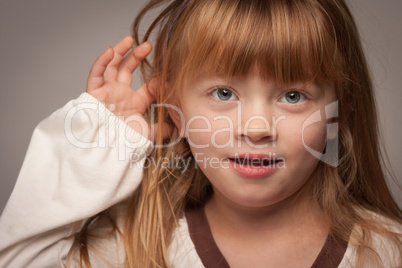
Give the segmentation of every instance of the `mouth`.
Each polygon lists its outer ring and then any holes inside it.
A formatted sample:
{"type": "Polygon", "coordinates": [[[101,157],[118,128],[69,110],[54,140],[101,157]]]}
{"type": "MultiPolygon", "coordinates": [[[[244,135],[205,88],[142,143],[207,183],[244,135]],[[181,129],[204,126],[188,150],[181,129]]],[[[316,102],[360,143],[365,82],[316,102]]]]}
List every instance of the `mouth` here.
{"type": "Polygon", "coordinates": [[[256,167],[266,167],[279,164],[283,161],[282,159],[278,159],[274,156],[270,155],[253,155],[245,154],[247,155],[232,157],[234,158],[229,158],[229,160],[236,164],[245,166],[256,167]]]}
{"type": "Polygon", "coordinates": [[[276,154],[270,154],[269,155],[253,154],[249,154],[237,155],[233,157],[228,158],[232,164],[233,170],[243,177],[249,177],[247,178],[256,177],[265,177],[270,175],[274,173],[283,163],[284,159],[276,157],[276,154]]]}

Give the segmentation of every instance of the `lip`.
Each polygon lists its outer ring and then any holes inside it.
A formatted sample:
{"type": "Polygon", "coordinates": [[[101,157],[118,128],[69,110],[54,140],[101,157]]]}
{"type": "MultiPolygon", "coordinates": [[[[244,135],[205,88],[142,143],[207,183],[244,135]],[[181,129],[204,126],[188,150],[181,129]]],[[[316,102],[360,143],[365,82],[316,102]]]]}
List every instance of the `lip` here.
{"type": "Polygon", "coordinates": [[[234,171],[240,175],[247,177],[261,177],[268,176],[274,173],[277,169],[277,163],[279,163],[283,160],[277,159],[276,155],[268,154],[270,155],[264,154],[251,154],[248,153],[244,154],[240,154],[229,158],[230,166],[234,171]],[[275,161],[274,163],[267,165],[253,165],[253,163],[260,163],[260,161],[275,161]],[[240,163],[235,161],[234,159],[241,159],[240,163]]]}
{"type": "Polygon", "coordinates": [[[229,158],[241,158],[258,159],[271,159],[276,158],[276,154],[275,153],[263,154],[256,154],[248,153],[245,153],[241,154],[236,154],[229,158]]]}

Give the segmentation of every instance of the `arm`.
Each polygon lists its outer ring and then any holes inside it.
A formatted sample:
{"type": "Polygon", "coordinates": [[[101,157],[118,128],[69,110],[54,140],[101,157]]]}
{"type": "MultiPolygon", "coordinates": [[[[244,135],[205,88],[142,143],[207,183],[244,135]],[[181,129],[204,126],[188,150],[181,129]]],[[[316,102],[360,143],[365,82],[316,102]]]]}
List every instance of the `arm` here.
{"type": "Polygon", "coordinates": [[[35,259],[46,259],[46,264],[56,263],[65,258],[73,241],[73,235],[81,226],[82,220],[98,213],[124,199],[138,186],[142,176],[141,166],[148,151],[151,147],[151,142],[129,128],[94,98],[85,92],[77,99],[70,102],[38,125],[34,132],[31,142],[14,190],[0,220],[0,266],[21,267],[35,264],[35,259]],[[107,130],[109,144],[102,144],[101,131],[107,130]],[[117,143],[121,141],[125,142],[126,138],[137,143],[131,143],[131,148],[117,143]],[[130,162],[130,152],[134,153],[133,158],[137,163],[130,162]],[[66,132],[72,124],[71,133],[66,132]]]}
{"type": "Polygon", "coordinates": [[[139,63],[151,50],[140,46],[135,49],[124,58],[124,54],[128,51],[132,44],[132,39],[125,38],[113,48],[109,48],[95,62],[88,80],[87,91],[77,99],[72,101],[39,124],[34,133],[14,190],[0,220],[0,267],[51,267],[60,266],[66,259],[74,239],[74,234],[80,229],[83,220],[100,212],[128,197],[135,189],[141,181],[144,158],[152,147],[152,142],[147,139],[150,128],[141,116],[153,100],[146,85],[134,92],[129,85],[132,81],[126,77],[132,73],[139,63]],[[113,104],[113,113],[108,110],[110,104],[113,104]],[[118,76],[125,81],[117,81],[118,76]],[[137,114],[134,118],[129,115],[137,114]]]}

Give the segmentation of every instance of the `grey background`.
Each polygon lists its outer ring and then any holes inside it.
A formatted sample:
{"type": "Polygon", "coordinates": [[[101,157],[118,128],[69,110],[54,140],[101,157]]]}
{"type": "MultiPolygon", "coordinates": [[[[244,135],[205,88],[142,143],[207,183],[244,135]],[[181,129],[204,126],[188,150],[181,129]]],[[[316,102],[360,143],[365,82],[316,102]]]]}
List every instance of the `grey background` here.
{"type": "MultiPolygon", "coordinates": [[[[0,125],[1,129],[0,150],[0,211],[2,211],[16,181],[34,127],[52,112],[85,91],[86,78],[93,61],[108,45],[112,45],[130,32],[132,21],[145,0],[68,0],[63,1],[47,0],[0,0],[0,125]]],[[[364,45],[368,56],[375,82],[380,113],[380,120],[384,144],[397,180],[402,182],[402,143],[400,139],[402,132],[402,74],[401,70],[402,60],[402,28],[402,0],[348,0],[361,31],[364,45]]],[[[402,192],[388,179],[389,184],[400,206],[402,205],[402,192]]],[[[139,85],[138,78],[135,84],[139,85]]]]}

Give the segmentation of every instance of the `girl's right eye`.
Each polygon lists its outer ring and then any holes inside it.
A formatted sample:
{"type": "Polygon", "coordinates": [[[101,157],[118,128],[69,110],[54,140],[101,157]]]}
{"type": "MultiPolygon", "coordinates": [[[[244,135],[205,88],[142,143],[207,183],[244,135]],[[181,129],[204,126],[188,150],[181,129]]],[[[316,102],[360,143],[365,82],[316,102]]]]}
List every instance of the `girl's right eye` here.
{"type": "Polygon", "coordinates": [[[213,97],[221,101],[227,101],[234,100],[238,100],[238,98],[230,89],[224,88],[217,88],[211,92],[212,97],[213,97]]]}

